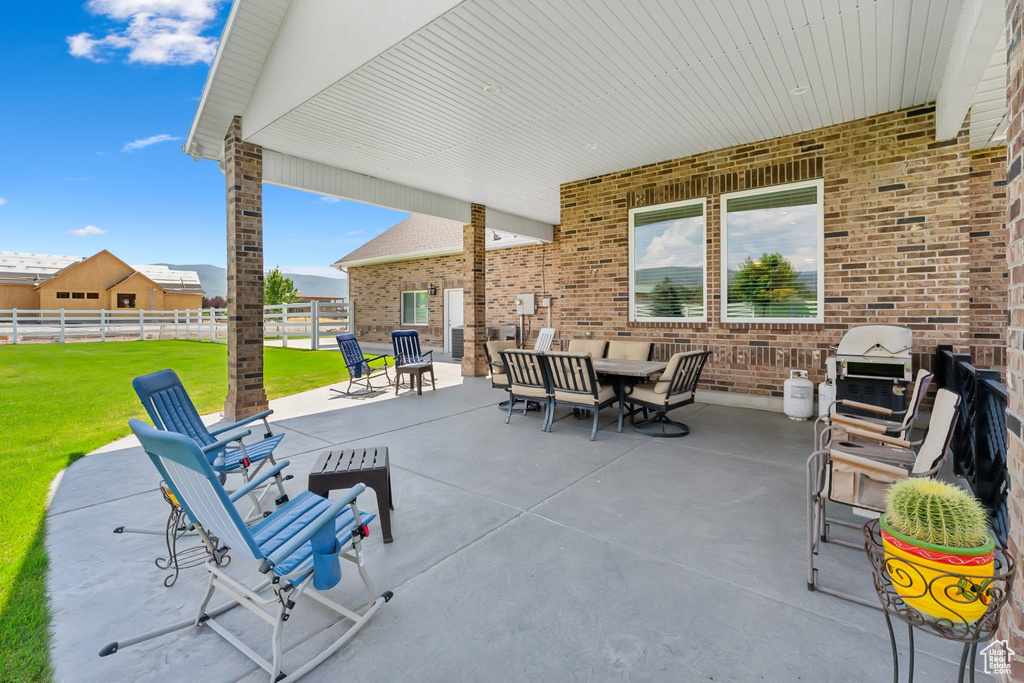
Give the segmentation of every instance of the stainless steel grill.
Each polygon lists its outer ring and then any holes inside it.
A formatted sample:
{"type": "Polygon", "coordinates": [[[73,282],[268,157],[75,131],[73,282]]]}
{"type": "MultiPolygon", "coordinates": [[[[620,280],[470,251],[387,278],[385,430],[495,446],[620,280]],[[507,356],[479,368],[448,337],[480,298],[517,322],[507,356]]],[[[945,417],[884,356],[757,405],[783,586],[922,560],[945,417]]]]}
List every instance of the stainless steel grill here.
{"type": "Polygon", "coordinates": [[[850,329],[836,348],[834,381],[838,399],[850,399],[898,410],[905,409],[905,388],[913,379],[911,351],[913,344],[913,333],[909,328],[890,325],[866,325],[850,329]]]}

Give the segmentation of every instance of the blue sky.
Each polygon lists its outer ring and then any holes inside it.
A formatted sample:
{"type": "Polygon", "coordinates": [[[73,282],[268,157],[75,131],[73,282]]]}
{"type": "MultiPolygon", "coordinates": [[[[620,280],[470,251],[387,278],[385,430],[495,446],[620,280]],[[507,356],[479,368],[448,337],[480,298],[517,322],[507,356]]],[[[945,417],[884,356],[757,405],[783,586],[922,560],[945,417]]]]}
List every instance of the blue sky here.
{"type": "MultiPolygon", "coordinates": [[[[230,3],[223,0],[58,0],[42,3],[8,3],[0,27],[0,73],[5,93],[0,115],[0,250],[87,256],[105,248],[131,263],[225,263],[224,178],[214,161],[195,162],[179,150],[193,116],[230,3]]],[[[404,218],[408,214],[342,201],[326,201],[317,195],[265,185],[264,190],[264,264],[312,274],[338,275],[329,264],[404,218]]]]}

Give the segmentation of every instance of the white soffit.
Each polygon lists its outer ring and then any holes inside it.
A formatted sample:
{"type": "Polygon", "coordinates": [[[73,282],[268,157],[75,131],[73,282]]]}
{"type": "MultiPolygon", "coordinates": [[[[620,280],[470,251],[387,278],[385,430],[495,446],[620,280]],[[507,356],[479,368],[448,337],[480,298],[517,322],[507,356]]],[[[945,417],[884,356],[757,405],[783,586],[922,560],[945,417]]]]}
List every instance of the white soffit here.
{"type": "Polygon", "coordinates": [[[978,149],[1005,144],[1007,124],[1006,79],[1007,71],[1005,33],[1001,33],[995,50],[988,65],[985,70],[971,104],[970,113],[970,144],[972,149],[978,149]]]}
{"type": "Polygon", "coordinates": [[[773,2],[703,2],[699,0],[466,0],[334,84],[257,130],[244,120],[248,140],[266,148],[549,224],[559,222],[559,184],[654,162],[804,131],[931,101],[935,101],[962,7],[958,0],[777,0],[773,2]],[[797,86],[810,88],[802,97],[790,93],[797,86]],[[501,92],[487,94],[486,86],[497,86],[501,92]]]}
{"type": "Polygon", "coordinates": [[[1005,18],[1002,0],[965,0],[960,10],[955,33],[948,53],[936,102],[936,139],[943,140],[955,137],[962,125],[981,82],[993,58],[993,51],[1001,36],[1005,36],[1005,18]]]}

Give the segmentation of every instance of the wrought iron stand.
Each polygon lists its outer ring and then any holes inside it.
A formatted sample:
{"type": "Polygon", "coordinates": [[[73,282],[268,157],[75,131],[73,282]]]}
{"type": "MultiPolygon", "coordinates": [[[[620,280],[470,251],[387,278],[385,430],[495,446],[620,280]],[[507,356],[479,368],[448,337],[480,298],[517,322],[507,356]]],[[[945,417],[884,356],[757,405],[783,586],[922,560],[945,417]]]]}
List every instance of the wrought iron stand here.
{"type": "Polygon", "coordinates": [[[991,640],[999,625],[999,611],[1009,598],[1017,566],[1002,548],[996,548],[993,576],[985,579],[938,571],[931,567],[885,553],[878,519],[864,524],[865,548],[873,568],[873,582],[885,616],[889,634],[893,660],[893,682],[899,683],[899,658],[892,617],[904,622],[908,628],[908,683],[912,683],[914,676],[914,628],[963,645],[958,674],[958,683],[962,683],[968,671],[970,683],[975,682],[975,661],[979,643],[991,640]],[[975,621],[927,617],[904,601],[930,596],[940,597],[952,614],[983,602],[986,611],[975,621]],[[903,595],[896,591],[898,586],[906,592],[912,586],[917,586],[912,595],[903,595]]]}

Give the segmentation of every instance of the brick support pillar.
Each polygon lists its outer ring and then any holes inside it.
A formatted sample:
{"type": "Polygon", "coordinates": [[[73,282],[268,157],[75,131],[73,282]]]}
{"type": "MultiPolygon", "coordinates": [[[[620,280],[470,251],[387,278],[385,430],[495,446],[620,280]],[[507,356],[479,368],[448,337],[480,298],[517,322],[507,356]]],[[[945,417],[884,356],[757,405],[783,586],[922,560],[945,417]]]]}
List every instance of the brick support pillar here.
{"type": "Polygon", "coordinates": [[[242,141],[241,117],[235,116],[225,138],[225,157],[227,228],[228,389],[224,412],[228,420],[238,420],[266,409],[268,405],[263,382],[263,293],[262,178],[262,147],[242,141]]]}
{"type": "MultiPolygon", "coordinates": [[[[1024,443],[1021,439],[1021,425],[1024,418],[1024,215],[1021,210],[1024,199],[1024,177],[1021,173],[1024,154],[1024,130],[1021,125],[1024,114],[1024,49],[1021,45],[1021,28],[1024,0],[1006,0],[1006,14],[1008,47],[1007,62],[1007,94],[1009,126],[1007,133],[1007,202],[1006,225],[1008,232],[1007,264],[1010,277],[1008,296],[1010,322],[1007,335],[1006,380],[1008,391],[1007,425],[1008,429],[1008,472],[1011,483],[1008,499],[1009,545],[1012,556],[1020,565],[1024,539],[1024,443]]],[[[1009,641],[1009,647],[1017,653],[1012,663],[1011,674],[1003,680],[1024,681],[1024,581],[1020,575],[1021,567],[1010,599],[1002,615],[999,637],[1009,641]]]]}
{"type": "Polygon", "coordinates": [[[471,223],[464,226],[463,240],[464,272],[464,353],[461,367],[463,376],[485,376],[488,371],[484,346],[486,341],[486,310],[485,217],[486,211],[483,205],[471,204],[471,223]]]}

